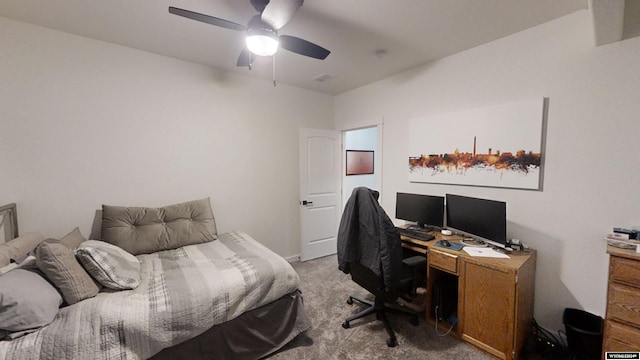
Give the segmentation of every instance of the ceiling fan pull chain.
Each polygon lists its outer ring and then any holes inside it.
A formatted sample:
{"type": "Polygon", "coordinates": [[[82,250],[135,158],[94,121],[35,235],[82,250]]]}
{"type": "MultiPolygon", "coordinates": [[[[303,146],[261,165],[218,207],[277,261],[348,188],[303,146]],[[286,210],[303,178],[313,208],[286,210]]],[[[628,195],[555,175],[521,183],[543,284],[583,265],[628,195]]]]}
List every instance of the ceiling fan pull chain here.
{"type": "Polygon", "coordinates": [[[276,74],[275,76],[276,70],[276,56],[274,55],[272,56],[273,74],[273,82],[274,88],[276,85],[276,74]]]}

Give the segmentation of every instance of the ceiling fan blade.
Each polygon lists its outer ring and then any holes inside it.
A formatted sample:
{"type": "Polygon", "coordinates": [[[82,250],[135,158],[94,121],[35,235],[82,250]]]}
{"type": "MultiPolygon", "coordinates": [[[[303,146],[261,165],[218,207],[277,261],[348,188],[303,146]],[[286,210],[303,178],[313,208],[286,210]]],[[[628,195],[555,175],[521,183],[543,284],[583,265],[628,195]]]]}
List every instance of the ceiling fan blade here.
{"type": "Polygon", "coordinates": [[[270,0],[264,9],[261,15],[262,20],[277,30],[284,26],[292,17],[303,4],[303,0],[270,0]]]}
{"type": "Polygon", "coordinates": [[[199,13],[188,10],[173,7],[169,7],[169,12],[173,14],[181,16],[194,20],[217,26],[233,30],[241,31],[245,31],[246,27],[240,24],[230,21],[199,13]]]}
{"type": "Polygon", "coordinates": [[[320,46],[310,42],[303,39],[292,36],[284,35],[279,36],[280,42],[280,46],[283,48],[298,54],[322,60],[326,58],[330,53],[330,51],[320,46]]]}
{"type": "Polygon", "coordinates": [[[254,59],[254,55],[245,47],[241,52],[238,58],[236,66],[246,66],[250,68],[251,68],[251,63],[252,65],[254,59]]]}

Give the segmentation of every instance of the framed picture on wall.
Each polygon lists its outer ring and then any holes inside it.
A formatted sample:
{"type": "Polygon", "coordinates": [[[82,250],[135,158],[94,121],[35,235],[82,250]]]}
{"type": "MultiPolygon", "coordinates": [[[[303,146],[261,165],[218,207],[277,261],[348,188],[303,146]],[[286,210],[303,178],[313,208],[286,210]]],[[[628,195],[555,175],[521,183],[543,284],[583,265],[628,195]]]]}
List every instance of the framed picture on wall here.
{"type": "Polygon", "coordinates": [[[346,150],[346,175],[357,175],[374,174],[374,150],[346,150]]]}

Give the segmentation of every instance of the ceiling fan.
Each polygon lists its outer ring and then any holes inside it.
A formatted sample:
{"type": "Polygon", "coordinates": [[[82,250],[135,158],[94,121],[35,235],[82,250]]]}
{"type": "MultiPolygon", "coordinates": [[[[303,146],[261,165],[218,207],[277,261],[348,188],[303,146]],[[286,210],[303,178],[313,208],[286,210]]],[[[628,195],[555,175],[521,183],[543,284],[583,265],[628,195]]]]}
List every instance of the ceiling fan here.
{"type": "Polygon", "coordinates": [[[233,30],[246,32],[246,45],[238,57],[236,66],[246,66],[250,69],[255,56],[273,56],[280,47],[295,53],[305,56],[322,60],[330,54],[329,50],[301,38],[287,35],[278,35],[278,30],[286,24],[302,5],[304,0],[250,0],[251,4],[259,14],[251,18],[246,26],[227,20],[179,8],[169,7],[170,13],[217,26],[233,30]]]}

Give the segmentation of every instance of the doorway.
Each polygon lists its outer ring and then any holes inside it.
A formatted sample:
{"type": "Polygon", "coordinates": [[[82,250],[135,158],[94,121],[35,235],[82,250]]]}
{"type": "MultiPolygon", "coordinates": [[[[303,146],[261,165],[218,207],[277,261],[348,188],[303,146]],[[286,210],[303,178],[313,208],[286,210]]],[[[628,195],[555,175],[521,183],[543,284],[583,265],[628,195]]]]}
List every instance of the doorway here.
{"type": "Polygon", "coordinates": [[[379,147],[379,132],[377,126],[369,127],[343,131],[343,146],[344,152],[343,160],[345,165],[342,169],[346,169],[346,155],[347,151],[352,150],[369,151],[373,152],[373,173],[367,174],[351,175],[347,175],[347,171],[343,172],[342,191],[342,207],[343,209],[351,194],[354,188],[362,186],[379,191],[382,168],[382,155],[379,147]]]}

